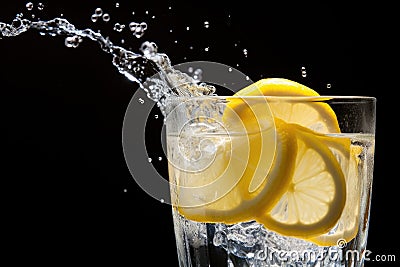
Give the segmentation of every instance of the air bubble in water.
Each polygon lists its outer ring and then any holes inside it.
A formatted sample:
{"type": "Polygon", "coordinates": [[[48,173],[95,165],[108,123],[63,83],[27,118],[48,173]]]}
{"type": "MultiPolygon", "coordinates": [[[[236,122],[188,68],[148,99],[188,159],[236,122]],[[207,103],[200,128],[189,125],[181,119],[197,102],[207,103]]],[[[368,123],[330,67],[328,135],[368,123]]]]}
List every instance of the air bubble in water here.
{"type": "Polygon", "coordinates": [[[115,24],[113,29],[118,32],[121,32],[125,27],[125,25],[124,24],[116,23],[115,24]]]}
{"type": "Polygon", "coordinates": [[[331,89],[331,84],[329,82],[327,85],[328,90],[330,87],[331,89]]]}
{"type": "Polygon", "coordinates": [[[140,104],[144,104],[145,101],[141,98],[139,98],[138,101],[140,104]]]}
{"type": "Polygon", "coordinates": [[[210,26],[208,21],[205,21],[204,23],[204,27],[206,28],[210,28],[208,27],[210,26]]]}
{"type": "Polygon", "coordinates": [[[152,42],[147,41],[141,44],[140,50],[144,55],[148,57],[149,56],[153,56],[157,53],[158,49],[157,45],[153,42],[152,42]]]}
{"type": "Polygon", "coordinates": [[[29,10],[29,11],[33,9],[34,6],[32,2],[28,2],[26,5],[27,10],[29,10]]]}
{"type": "Polygon", "coordinates": [[[105,13],[105,15],[104,13],[102,17],[103,21],[108,22],[110,19],[110,15],[107,13],[105,13]]]}
{"type": "Polygon", "coordinates": [[[42,3],[38,3],[38,8],[37,6],[38,10],[43,10],[44,8],[44,4],[42,3]]]}
{"type": "Polygon", "coordinates": [[[103,10],[101,8],[97,8],[96,7],[95,12],[94,14],[98,16],[102,16],[103,14],[103,10]]]}

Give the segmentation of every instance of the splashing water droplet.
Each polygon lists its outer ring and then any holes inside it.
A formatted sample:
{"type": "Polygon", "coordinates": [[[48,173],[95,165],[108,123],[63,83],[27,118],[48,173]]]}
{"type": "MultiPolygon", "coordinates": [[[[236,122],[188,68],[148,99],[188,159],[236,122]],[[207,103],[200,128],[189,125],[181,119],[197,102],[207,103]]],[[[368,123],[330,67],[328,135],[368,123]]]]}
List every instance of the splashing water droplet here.
{"type": "Polygon", "coordinates": [[[125,40],[123,39],[121,39],[121,44],[124,44],[125,42],[125,40]]]}
{"type": "Polygon", "coordinates": [[[174,30],[170,29],[169,32],[172,33],[173,31],[174,30]]]}
{"type": "Polygon", "coordinates": [[[127,191],[127,189],[124,189],[123,192],[126,193],[127,191]]]}
{"type": "Polygon", "coordinates": [[[32,10],[34,6],[32,2],[28,2],[26,5],[27,10],[31,11],[32,10]]]}
{"type": "Polygon", "coordinates": [[[187,25],[186,30],[189,31],[190,29],[189,25],[188,27],[187,25]]]}
{"type": "Polygon", "coordinates": [[[248,55],[248,50],[247,49],[243,49],[243,53],[246,58],[248,55]]]}
{"type": "Polygon", "coordinates": [[[157,118],[159,117],[156,113],[155,118],[155,119],[159,119],[157,118]]]}
{"type": "Polygon", "coordinates": [[[188,72],[191,73],[195,70],[194,69],[193,67],[188,67],[188,72]]]}
{"type": "Polygon", "coordinates": [[[169,6],[168,9],[171,10],[172,8],[172,6],[169,6]]]}
{"type": "Polygon", "coordinates": [[[105,15],[104,13],[102,17],[103,21],[108,22],[110,19],[110,15],[107,13],[105,13],[105,15]]]}
{"type": "Polygon", "coordinates": [[[44,8],[44,4],[42,3],[38,3],[38,8],[37,6],[38,10],[43,10],[44,8]]]}
{"type": "Polygon", "coordinates": [[[122,32],[122,31],[125,27],[125,25],[124,24],[116,23],[115,22],[114,27],[113,29],[118,32],[122,32]]]}
{"type": "Polygon", "coordinates": [[[301,73],[302,77],[306,78],[305,77],[307,76],[306,69],[304,66],[302,67],[301,68],[301,73]]]}
{"type": "Polygon", "coordinates": [[[228,69],[228,72],[232,72],[232,68],[230,66],[228,69]]]}
{"type": "Polygon", "coordinates": [[[133,14],[131,15],[135,15],[135,12],[134,11],[130,12],[133,14]]]}
{"type": "Polygon", "coordinates": [[[145,101],[141,98],[139,98],[138,101],[140,104],[144,104],[145,101]]]}
{"type": "Polygon", "coordinates": [[[190,46],[189,49],[192,50],[195,48],[192,46],[190,46]]]}
{"type": "Polygon", "coordinates": [[[166,202],[165,201],[165,200],[161,198],[160,201],[162,203],[166,202]]]}
{"type": "Polygon", "coordinates": [[[153,14],[152,19],[155,19],[155,15],[154,16],[153,14]]]}
{"type": "Polygon", "coordinates": [[[117,8],[121,5],[118,3],[119,2],[115,3],[115,7],[117,7],[117,8]]]}
{"type": "Polygon", "coordinates": [[[149,157],[148,160],[149,164],[150,163],[152,162],[152,158],[149,157]]]}
{"type": "Polygon", "coordinates": [[[327,85],[328,90],[330,87],[331,89],[331,84],[329,82],[327,85]]]}
{"type": "Polygon", "coordinates": [[[141,28],[142,26],[143,31],[147,30],[147,26],[148,27],[146,22],[141,22],[140,25],[141,28]]]}
{"type": "Polygon", "coordinates": [[[97,22],[98,16],[95,14],[94,13],[91,17],[92,22],[97,22]]]}
{"type": "Polygon", "coordinates": [[[179,42],[177,41],[176,39],[174,42],[175,44],[179,42]]]}
{"type": "Polygon", "coordinates": [[[76,48],[77,48],[82,41],[82,37],[76,35],[74,36],[70,36],[65,38],[65,44],[67,47],[76,48]]]}
{"type": "Polygon", "coordinates": [[[210,26],[208,21],[205,21],[204,23],[204,27],[206,28],[210,28],[208,27],[210,26]]]}
{"type": "Polygon", "coordinates": [[[158,160],[161,161],[162,161],[162,157],[158,157],[158,160]]]}
{"type": "Polygon", "coordinates": [[[207,53],[209,51],[209,47],[207,47],[204,49],[207,53]]]}
{"type": "Polygon", "coordinates": [[[246,76],[245,78],[247,81],[250,80],[249,76],[246,76]]]}
{"type": "Polygon", "coordinates": [[[148,15],[149,13],[148,9],[147,11],[146,9],[145,14],[148,15]]]}
{"type": "Polygon", "coordinates": [[[102,16],[103,14],[103,10],[101,8],[97,8],[96,7],[95,12],[94,14],[98,16],[102,16]]]}

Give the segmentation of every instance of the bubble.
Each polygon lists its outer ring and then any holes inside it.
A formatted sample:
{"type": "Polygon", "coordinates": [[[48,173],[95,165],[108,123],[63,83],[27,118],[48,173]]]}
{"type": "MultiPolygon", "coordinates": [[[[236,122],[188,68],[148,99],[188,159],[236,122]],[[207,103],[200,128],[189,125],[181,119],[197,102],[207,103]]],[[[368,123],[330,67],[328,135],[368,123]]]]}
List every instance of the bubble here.
{"type": "Polygon", "coordinates": [[[169,32],[172,33],[173,31],[174,30],[170,29],[169,32]]]}
{"type": "Polygon", "coordinates": [[[248,50],[247,49],[243,49],[243,53],[246,58],[248,54],[248,50]]]}
{"type": "Polygon", "coordinates": [[[115,22],[114,27],[113,29],[118,32],[121,32],[125,27],[125,25],[124,24],[116,23],[115,22]]]}
{"type": "Polygon", "coordinates": [[[152,42],[147,41],[141,44],[140,50],[143,54],[147,56],[148,55],[155,55],[157,53],[158,49],[157,45],[153,42],[152,42]]]}
{"type": "Polygon", "coordinates": [[[44,4],[40,2],[39,4],[38,2],[38,8],[37,6],[38,10],[43,10],[44,8],[44,4]]]}
{"type": "Polygon", "coordinates": [[[166,202],[165,201],[165,200],[161,198],[160,201],[162,203],[166,202]]]}
{"type": "Polygon", "coordinates": [[[210,26],[208,21],[205,21],[204,23],[204,27],[206,28],[210,28],[208,27],[210,26]]]}
{"type": "Polygon", "coordinates": [[[161,161],[162,161],[162,157],[158,157],[158,160],[161,161]]]}
{"type": "Polygon", "coordinates": [[[175,39],[174,43],[178,43],[177,39],[176,41],[175,39]]]}
{"type": "Polygon", "coordinates": [[[141,22],[140,25],[141,26],[143,30],[147,30],[147,23],[145,22],[141,22]]]}
{"type": "Polygon", "coordinates": [[[327,85],[328,90],[330,87],[331,89],[331,84],[329,82],[327,85]]]}
{"type": "Polygon", "coordinates": [[[195,48],[192,46],[190,46],[189,49],[192,50],[195,48]]]}
{"type": "Polygon", "coordinates": [[[153,14],[152,19],[155,19],[155,15],[154,16],[153,14]]]}
{"type": "Polygon", "coordinates": [[[159,117],[156,113],[155,118],[156,119],[160,118],[159,117]]]}
{"type": "Polygon", "coordinates": [[[169,6],[168,9],[171,10],[172,8],[172,6],[169,6]]]}
{"type": "Polygon", "coordinates": [[[207,47],[204,49],[207,53],[209,51],[209,47],[207,47]]]}
{"type": "Polygon", "coordinates": [[[148,15],[149,13],[148,9],[147,11],[146,9],[145,14],[148,15]]]}
{"type": "Polygon", "coordinates": [[[115,3],[115,7],[117,7],[117,8],[121,5],[118,3],[119,2],[115,3]]]}
{"type": "Polygon", "coordinates": [[[188,67],[188,72],[191,73],[195,70],[194,69],[193,67],[188,67]]]}
{"type": "Polygon", "coordinates": [[[108,22],[110,19],[110,15],[108,13],[104,13],[102,17],[103,21],[108,22]]]}
{"type": "Polygon", "coordinates": [[[301,68],[301,73],[302,77],[306,78],[305,77],[307,76],[306,69],[304,66],[302,67],[301,68]]]}
{"type": "Polygon", "coordinates": [[[135,12],[134,11],[130,12],[133,14],[131,15],[135,15],[135,12]]]}
{"type": "Polygon", "coordinates": [[[94,13],[91,17],[92,22],[97,22],[98,16],[95,14],[94,13]]]}
{"type": "Polygon", "coordinates": [[[232,72],[232,68],[230,66],[228,69],[228,72],[232,72]]]}
{"type": "Polygon", "coordinates": [[[187,25],[186,30],[189,31],[190,29],[189,25],[188,27],[187,25]]]}
{"type": "Polygon", "coordinates": [[[126,193],[127,191],[127,189],[124,189],[123,192],[126,193]]]}
{"type": "Polygon", "coordinates": [[[148,160],[149,164],[150,163],[152,162],[152,158],[149,157],[148,160]]]}
{"type": "Polygon", "coordinates": [[[82,38],[80,36],[74,35],[76,36],[70,36],[65,38],[65,46],[72,48],[77,48],[82,41],[82,38]]]}
{"type": "Polygon", "coordinates": [[[34,6],[32,2],[28,2],[26,5],[27,10],[29,10],[29,11],[33,9],[34,6]]]}
{"type": "Polygon", "coordinates": [[[103,10],[101,8],[97,8],[96,7],[95,12],[94,14],[98,16],[102,16],[103,14],[103,10]]]}
{"type": "Polygon", "coordinates": [[[121,44],[124,44],[125,42],[125,40],[123,39],[121,39],[121,44]]]}
{"type": "Polygon", "coordinates": [[[247,81],[250,80],[249,76],[246,76],[245,78],[247,81]]]}
{"type": "Polygon", "coordinates": [[[145,101],[141,98],[139,98],[138,101],[140,104],[144,104],[145,101]]]}

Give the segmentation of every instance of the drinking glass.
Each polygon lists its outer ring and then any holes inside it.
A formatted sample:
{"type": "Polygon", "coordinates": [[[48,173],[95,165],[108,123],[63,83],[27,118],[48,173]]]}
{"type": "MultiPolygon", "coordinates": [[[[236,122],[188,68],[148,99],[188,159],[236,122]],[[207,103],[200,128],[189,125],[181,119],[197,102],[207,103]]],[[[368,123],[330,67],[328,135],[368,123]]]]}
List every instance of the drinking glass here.
{"type": "Polygon", "coordinates": [[[376,101],[375,97],[359,96],[204,96],[198,97],[171,97],[167,98],[166,134],[173,219],[179,266],[343,266],[362,266],[365,259],[373,174],[376,101]]]}

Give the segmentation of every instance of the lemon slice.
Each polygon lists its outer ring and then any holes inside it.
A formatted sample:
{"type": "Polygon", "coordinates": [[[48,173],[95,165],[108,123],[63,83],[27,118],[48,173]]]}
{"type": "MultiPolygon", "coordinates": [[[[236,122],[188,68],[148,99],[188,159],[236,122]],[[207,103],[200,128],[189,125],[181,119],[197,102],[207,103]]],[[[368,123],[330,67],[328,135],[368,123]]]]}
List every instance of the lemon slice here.
{"type": "MultiPolygon", "coordinates": [[[[346,181],[346,187],[352,190],[347,190],[346,202],[341,216],[338,222],[331,231],[322,235],[310,238],[309,240],[321,246],[330,246],[337,245],[342,246],[349,242],[355,237],[358,232],[358,229],[360,217],[360,204],[361,180],[357,174],[359,166],[359,156],[361,152],[360,147],[354,147],[346,146],[336,147],[334,151],[339,154],[342,160],[341,165],[344,170],[348,166],[348,171],[345,177],[346,181]]],[[[348,138],[343,138],[343,142],[346,143],[350,142],[348,138]]]]}
{"type": "Polygon", "coordinates": [[[323,234],[329,231],[335,226],[341,215],[345,204],[346,196],[346,185],[344,176],[339,163],[329,148],[320,140],[313,135],[307,130],[302,131],[299,125],[293,126],[287,125],[296,137],[298,147],[295,162],[295,166],[289,187],[287,191],[272,210],[263,210],[256,220],[263,224],[269,229],[284,235],[305,238],[323,234]]]}
{"type": "MultiPolygon", "coordinates": [[[[284,98],[272,98],[267,101],[274,116],[288,122],[298,124],[318,132],[325,133],[339,133],[340,130],[336,116],[333,110],[328,104],[317,101],[307,101],[307,104],[301,100],[297,103],[294,99],[284,98]]],[[[314,96],[320,96],[317,92],[310,88],[294,81],[281,78],[265,78],[267,79],[262,79],[247,87],[237,92],[235,95],[240,96],[306,96],[311,98],[314,96]]]]}

